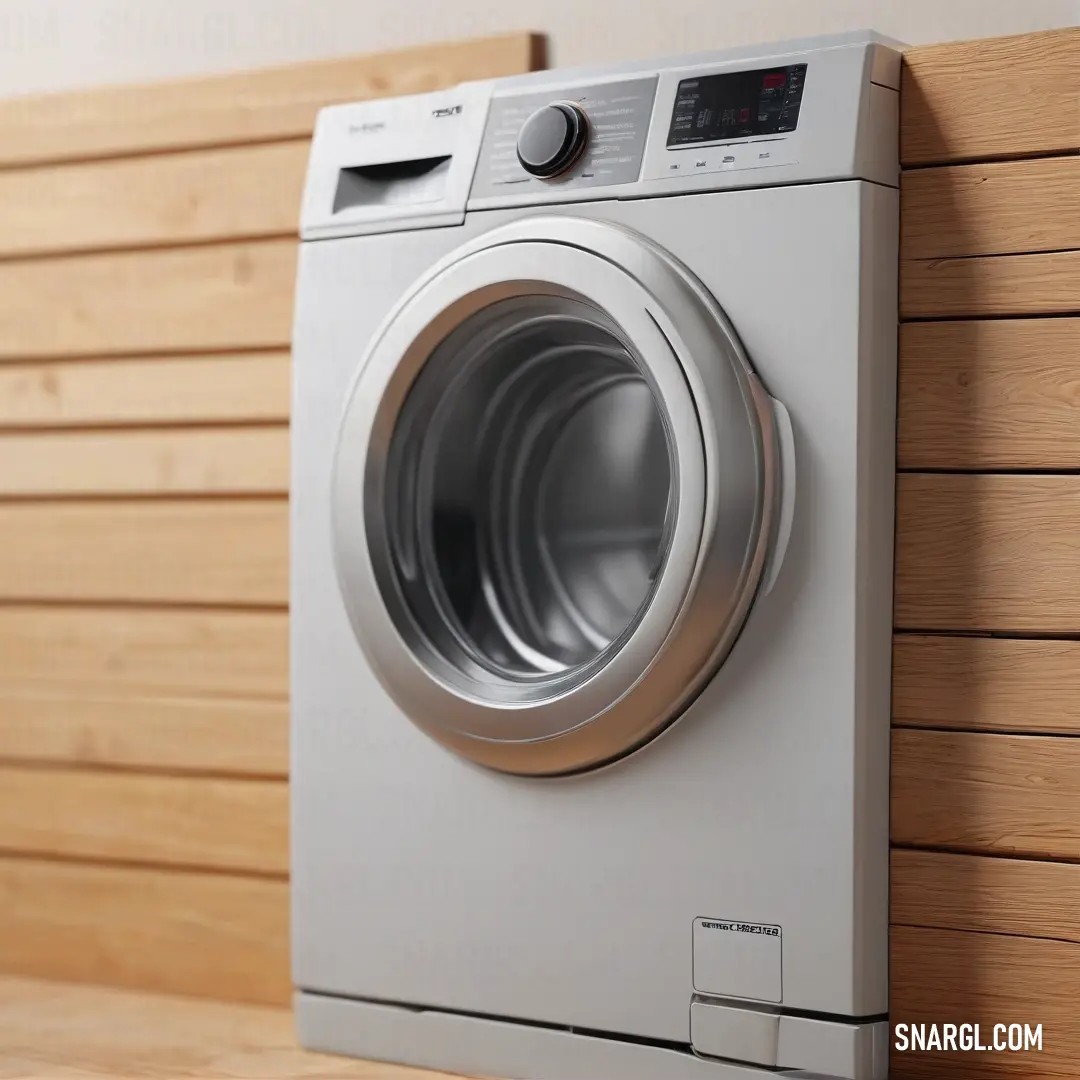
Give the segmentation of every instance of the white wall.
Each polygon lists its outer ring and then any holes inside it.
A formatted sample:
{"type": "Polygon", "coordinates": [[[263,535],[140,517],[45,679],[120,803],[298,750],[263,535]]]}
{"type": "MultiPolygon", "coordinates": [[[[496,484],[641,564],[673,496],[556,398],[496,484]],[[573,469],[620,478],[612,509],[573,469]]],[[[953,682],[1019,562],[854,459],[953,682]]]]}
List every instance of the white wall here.
{"type": "Polygon", "coordinates": [[[516,29],[534,29],[549,34],[552,63],[562,66],[625,58],[669,55],[688,51],[868,27],[911,43],[1007,34],[1080,23],[1080,0],[0,0],[0,96],[113,82],[138,81],[246,67],[516,29]]]}

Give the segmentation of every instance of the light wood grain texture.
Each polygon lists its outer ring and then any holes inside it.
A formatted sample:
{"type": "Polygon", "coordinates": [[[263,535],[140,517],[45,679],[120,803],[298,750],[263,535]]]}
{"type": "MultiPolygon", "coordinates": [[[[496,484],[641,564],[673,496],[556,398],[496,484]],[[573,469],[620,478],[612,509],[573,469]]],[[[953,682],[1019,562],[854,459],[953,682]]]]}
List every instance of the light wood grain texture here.
{"type": "Polygon", "coordinates": [[[211,355],[188,358],[141,357],[136,359],[87,360],[30,364],[0,364],[0,430],[5,428],[267,422],[287,422],[290,410],[290,363],[288,351],[262,353],[211,355]]]}
{"type": "Polygon", "coordinates": [[[901,178],[901,258],[914,259],[1021,253],[1080,248],[1080,208],[1074,195],[1080,183],[1080,156],[989,163],[905,171],[901,178]]]}
{"type": "Polygon", "coordinates": [[[284,1009],[220,1003],[126,991],[86,988],[21,978],[0,978],[0,1075],[52,1080],[76,1070],[79,1077],[169,1080],[219,1078],[261,1078],[321,1080],[454,1080],[449,1076],[392,1065],[358,1061],[303,1052],[297,1049],[291,1015],[284,1009]]]}
{"type": "Polygon", "coordinates": [[[60,496],[93,495],[288,494],[289,448],[287,427],[265,428],[157,430],[0,435],[0,498],[39,495],[60,496]]]}
{"type": "MultiPolygon", "coordinates": [[[[285,881],[221,875],[212,873],[97,866],[15,857],[0,858],[0,951],[6,971],[79,982],[98,982],[234,1000],[285,1004],[290,992],[288,949],[288,887],[285,881]]],[[[20,1028],[29,1018],[18,1007],[33,1000],[32,994],[9,994],[10,984],[0,978],[0,1076],[11,1076],[5,1056],[17,1048],[31,1060],[35,1054],[45,1076],[44,1055],[65,1044],[42,1037],[33,1027],[20,1028]]],[[[73,1015],[67,1019],[68,1036],[91,1047],[107,1045],[110,1034],[92,1013],[79,1022],[73,1015]]],[[[132,1025],[123,1045],[132,1048],[147,1034],[143,1025],[132,1025]]],[[[131,1075],[138,1062],[137,1055],[126,1069],[119,1056],[110,1062],[117,1076],[131,1075]]],[[[201,1044],[193,1037],[191,1051],[201,1044]]]]}
{"type": "Polygon", "coordinates": [[[1076,1037],[1076,1000],[1080,992],[1080,947],[1071,942],[925,928],[894,926],[891,931],[891,962],[890,1023],[980,1023],[982,1043],[991,1042],[995,1023],[1043,1024],[1043,1052],[987,1053],[892,1053],[890,1076],[895,1080],[996,1080],[1007,1077],[1028,1080],[1073,1080],[1080,1072],[1080,1049],[1076,1037]]]}
{"type": "Polygon", "coordinates": [[[514,33],[459,42],[435,44],[363,56],[351,56],[258,70],[147,85],[113,87],[37,97],[16,98],[0,103],[0,165],[49,162],[310,136],[318,109],[327,104],[429,91],[464,81],[522,73],[543,66],[542,39],[530,33],[514,33]]]}
{"type": "Polygon", "coordinates": [[[116,698],[132,701],[164,699],[229,699],[284,702],[288,694],[288,621],[285,612],[206,611],[0,606],[0,685],[5,695],[61,693],[71,697],[116,698]]]}
{"type": "Polygon", "coordinates": [[[43,357],[270,348],[286,347],[290,343],[297,243],[291,239],[173,249],[76,256],[0,263],[0,358],[23,360],[43,357]]]}
{"type": "Polygon", "coordinates": [[[1080,641],[899,634],[893,640],[893,724],[907,726],[1029,734],[1080,735],[1080,641]]]}
{"type": "Polygon", "coordinates": [[[4,558],[0,562],[0,598],[10,600],[95,601],[113,602],[284,605],[288,602],[288,503],[281,499],[237,500],[42,502],[0,504],[0,534],[3,538],[4,558]]]}
{"type": "Polygon", "coordinates": [[[173,244],[296,234],[310,140],[302,140],[16,170],[0,170],[0,255],[11,256],[173,244]]]}
{"type": "Polygon", "coordinates": [[[1080,629],[1080,476],[901,474],[897,482],[897,526],[894,615],[897,627],[919,630],[958,629],[1072,633],[1080,629]]]}
{"type": "Polygon", "coordinates": [[[1080,312],[1080,250],[1037,254],[926,260],[902,260],[900,266],[900,312],[902,318],[975,318],[989,316],[1067,314],[1080,312]]]}
{"type": "Polygon", "coordinates": [[[74,770],[48,767],[0,765],[0,850],[18,853],[282,874],[288,873],[288,791],[284,781],[231,779],[74,770]]]}
{"type": "Polygon", "coordinates": [[[891,895],[890,918],[894,925],[923,926],[1063,940],[1080,944],[1080,865],[985,857],[949,853],[896,849],[891,854],[891,895]]]}
{"type": "Polygon", "coordinates": [[[1037,34],[918,47],[905,52],[901,88],[901,161],[908,165],[1068,152],[1080,147],[1080,29],[1072,28],[1037,34]]]}
{"type": "Polygon", "coordinates": [[[0,760],[61,763],[82,766],[117,766],[130,769],[161,769],[235,775],[288,776],[288,705],[283,702],[188,698],[142,698],[64,693],[62,684],[28,692],[0,683],[0,760]]]}
{"type": "Polygon", "coordinates": [[[1080,741],[1063,738],[904,729],[894,729],[892,736],[891,839],[898,844],[1037,858],[1080,859],[1080,741]]]}
{"type": "Polygon", "coordinates": [[[1062,318],[902,324],[900,331],[898,414],[898,466],[908,469],[1049,469],[1080,468],[1080,319],[1062,318]]]}
{"type": "Polygon", "coordinates": [[[288,494],[290,452],[287,427],[266,428],[155,430],[0,435],[0,497],[100,495],[288,494]]]}

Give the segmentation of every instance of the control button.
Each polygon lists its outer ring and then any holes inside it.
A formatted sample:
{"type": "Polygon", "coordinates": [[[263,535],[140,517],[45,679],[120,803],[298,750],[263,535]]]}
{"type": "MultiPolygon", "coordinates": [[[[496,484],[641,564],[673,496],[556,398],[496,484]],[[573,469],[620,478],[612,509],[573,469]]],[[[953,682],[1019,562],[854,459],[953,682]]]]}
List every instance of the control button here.
{"type": "Polygon", "coordinates": [[[588,120],[586,114],[578,105],[568,102],[558,102],[544,106],[529,116],[518,133],[516,150],[518,161],[529,174],[542,178],[552,178],[564,172],[577,162],[588,140],[588,120]]]}

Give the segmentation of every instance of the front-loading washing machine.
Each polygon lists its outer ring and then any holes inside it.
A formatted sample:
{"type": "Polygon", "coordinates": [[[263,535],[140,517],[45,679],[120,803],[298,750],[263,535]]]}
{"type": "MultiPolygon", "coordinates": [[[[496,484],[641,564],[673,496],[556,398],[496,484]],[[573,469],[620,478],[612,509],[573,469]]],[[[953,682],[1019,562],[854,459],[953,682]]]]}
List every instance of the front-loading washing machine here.
{"type": "Polygon", "coordinates": [[[300,1039],[312,1048],[498,1077],[750,1080],[773,1073],[869,1080],[887,1075],[888,776],[897,304],[899,51],[870,34],[594,70],[535,74],[412,97],[328,108],[318,117],[304,199],[294,349],[291,587],[293,964],[300,1039]]]}

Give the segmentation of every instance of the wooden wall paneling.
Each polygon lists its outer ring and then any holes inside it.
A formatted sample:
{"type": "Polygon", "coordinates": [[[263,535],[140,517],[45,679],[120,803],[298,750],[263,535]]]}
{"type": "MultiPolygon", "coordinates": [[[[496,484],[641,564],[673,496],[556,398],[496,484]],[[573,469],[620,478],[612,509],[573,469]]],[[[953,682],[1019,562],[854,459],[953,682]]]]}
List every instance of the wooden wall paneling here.
{"type": "Polygon", "coordinates": [[[906,166],[1073,152],[1080,147],[1080,27],[1037,34],[927,46],[905,52],[901,86],[901,162],[906,166]]]}
{"type": "Polygon", "coordinates": [[[0,498],[18,496],[248,494],[288,494],[289,454],[288,429],[280,426],[177,430],[163,429],[0,435],[0,498]]]}
{"type": "Polygon", "coordinates": [[[152,775],[115,771],[73,770],[42,766],[0,765],[0,851],[109,861],[231,870],[287,875],[288,869],[288,790],[284,781],[152,775]]]}
{"type": "Polygon", "coordinates": [[[1080,247],[1080,205],[1074,194],[1080,184],[1080,156],[1074,156],[910,170],[901,176],[901,250],[903,259],[914,260],[1061,250],[1080,247]]]}
{"type": "Polygon", "coordinates": [[[923,927],[892,926],[890,948],[891,991],[890,1016],[892,1023],[980,1023],[983,1043],[992,1039],[995,1023],[1042,1024],[1043,1052],[1009,1053],[903,1053],[892,1050],[890,1075],[895,1080],[1001,1080],[1071,1080],[1080,1074],[1080,1044],[1076,1037],[1076,1000],[1080,993],[1080,945],[1064,941],[954,931],[923,927]]]}
{"type": "Polygon", "coordinates": [[[1080,741],[1063,738],[894,728],[892,739],[891,837],[894,843],[962,851],[1040,858],[1080,860],[1080,741]]]}
{"type": "Polygon", "coordinates": [[[901,726],[1027,734],[1080,735],[1080,640],[1011,639],[995,637],[897,634],[893,643],[893,723],[901,726]]]}
{"type": "Polygon", "coordinates": [[[0,363],[0,429],[44,427],[203,424],[288,422],[290,409],[290,360],[288,350],[184,357],[142,357],[127,359],[56,361],[31,364],[0,363]]]}
{"type": "MultiPolygon", "coordinates": [[[[291,992],[288,950],[289,889],[285,881],[210,873],[99,866],[4,856],[0,861],[0,952],[5,970],[50,979],[100,983],[269,1004],[286,1004],[291,992]]],[[[195,1048],[197,1039],[181,1044],[195,1048]]],[[[117,1072],[131,1068],[127,1061],[117,1072]]]]}
{"type": "Polygon", "coordinates": [[[129,701],[196,698],[283,702],[288,698],[288,617],[284,611],[201,610],[14,605],[0,605],[0,693],[39,694],[45,691],[92,698],[117,698],[129,701]]]}
{"type": "Polygon", "coordinates": [[[902,259],[900,265],[900,310],[902,318],[976,318],[988,316],[1023,316],[1080,313],[1080,250],[1066,251],[950,259],[914,260],[902,259]]]}
{"type": "Polygon", "coordinates": [[[306,138],[280,142],[0,171],[0,255],[10,257],[74,251],[296,235],[310,140],[306,138]]]}
{"type": "Polygon", "coordinates": [[[1015,935],[1080,943],[1080,866],[1074,863],[1044,862],[1013,858],[994,858],[944,852],[895,849],[891,857],[891,920],[894,925],[915,926],[1015,935]]]}
{"type": "Polygon", "coordinates": [[[1080,631],[1080,476],[900,474],[897,485],[897,529],[895,587],[895,620],[898,627],[916,630],[940,629],[1018,631],[1033,633],[1070,633],[1080,631]]]}
{"type": "Polygon", "coordinates": [[[0,358],[23,360],[52,357],[169,352],[198,352],[287,347],[290,343],[297,243],[292,239],[64,257],[40,260],[0,262],[0,358]]]}
{"type": "Polygon", "coordinates": [[[204,500],[181,500],[0,503],[0,533],[4,538],[4,558],[0,563],[0,599],[28,601],[179,603],[217,605],[286,605],[288,601],[288,503],[282,499],[204,500]]]}
{"type": "Polygon", "coordinates": [[[16,98],[0,103],[0,166],[20,165],[295,138],[310,136],[317,110],[326,104],[423,92],[470,80],[517,74],[543,67],[543,38],[533,34],[518,32],[483,38],[222,75],[135,86],[122,86],[45,96],[16,98]]]}
{"type": "Polygon", "coordinates": [[[1080,318],[1049,318],[1040,319],[913,323],[902,324],[899,342],[898,465],[905,469],[1007,470],[1012,469],[1080,469],[1080,318]]]}
{"type": "Polygon", "coordinates": [[[249,775],[284,778],[288,776],[288,704],[284,701],[234,700],[219,698],[123,698],[120,691],[94,697],[82,692],[66,692],[62,683],[34,690],[0,685],[0,762],[11,761],[174,771],[221,775],[249,775]]]}

